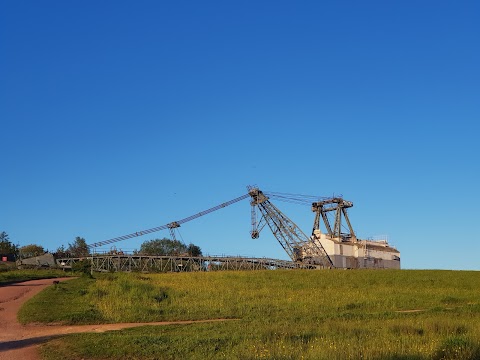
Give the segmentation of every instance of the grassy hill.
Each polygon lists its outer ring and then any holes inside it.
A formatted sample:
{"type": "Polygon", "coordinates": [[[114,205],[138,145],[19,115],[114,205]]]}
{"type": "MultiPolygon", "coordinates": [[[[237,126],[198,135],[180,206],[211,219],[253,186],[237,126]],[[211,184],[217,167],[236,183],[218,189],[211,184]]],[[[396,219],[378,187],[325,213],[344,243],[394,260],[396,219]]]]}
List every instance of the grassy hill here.
{"type": "Polygon", "coordinates": [[[452,271],[359,270],[287,271],[184,273],[160,274],[104,274],[92,279],[76,279],[41,293],[23,307],[19,317],[23,322],[43,322],[86,323],[217,319],[215,318],[240,319],[221,323],[208,323],[162,327],[145,327],[101,334],[78,334],[51,341],[44,348],[44,358],[95,359],[253,359],[257,358],[276,359],[480,359],[480,273],[452,271]]]}

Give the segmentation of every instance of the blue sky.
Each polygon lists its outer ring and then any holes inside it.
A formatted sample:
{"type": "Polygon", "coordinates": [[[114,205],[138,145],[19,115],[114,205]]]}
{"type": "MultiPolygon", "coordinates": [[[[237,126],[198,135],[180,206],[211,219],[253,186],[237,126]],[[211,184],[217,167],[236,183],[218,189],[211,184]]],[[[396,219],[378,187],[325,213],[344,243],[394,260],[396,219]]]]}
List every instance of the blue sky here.
{"type": "MultiPolygon", "coordinates": [[[[0,229],[21,245],[38,243],[52,250],[81,236],[91,243],[178,220],[246,193],[246,185],[257,185],[264,190],[325,196],[340,194],[355,204],[349,215],[358,235],[363,238],[385,234],[401,252],[403,268],[480,269],[480,247],[477,230],[480,196],[479,184],[480,76],[480,4],[474,1],[302,1],[174,1],[80,1],[6,1],[0,3],[0,229]]],[[[284,251],[267,230],[256,241],[249,238],[250,222],[249,204],[247,200],[181,226],[180,234],[184,241],[199,244],[205,253],[286,258],[284,251]]],[[[314,217],[308,207],[275,203],[308,234],[314,217]]],[[[131,251],[153,235],[116,244],[118,248],[131,251]]]]}

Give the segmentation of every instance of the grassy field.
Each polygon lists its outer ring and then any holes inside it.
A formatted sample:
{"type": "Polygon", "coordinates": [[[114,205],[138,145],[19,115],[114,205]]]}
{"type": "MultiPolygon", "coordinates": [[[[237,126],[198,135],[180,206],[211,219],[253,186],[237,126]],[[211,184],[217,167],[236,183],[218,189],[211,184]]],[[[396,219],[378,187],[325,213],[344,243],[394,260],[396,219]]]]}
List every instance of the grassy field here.
{"type": "Polygon", "coordinates": [[[327,271],[281,271],[144,274],[105,274],[93,279],[81,278],[50,288],[31,300],[22,308],[19,318],[22,322],[62,322],[70,324],[116,322],[213,319],[217,318],[240,319],[221,323],[144,327],[100,334],[84,334],[72,335],[51,341],[43,347],[43,356],[47,359],[61,358],[78,359],[259,359],[480,359],[480,272],[430,271],[353,271],[331,270],[327,271]]]}

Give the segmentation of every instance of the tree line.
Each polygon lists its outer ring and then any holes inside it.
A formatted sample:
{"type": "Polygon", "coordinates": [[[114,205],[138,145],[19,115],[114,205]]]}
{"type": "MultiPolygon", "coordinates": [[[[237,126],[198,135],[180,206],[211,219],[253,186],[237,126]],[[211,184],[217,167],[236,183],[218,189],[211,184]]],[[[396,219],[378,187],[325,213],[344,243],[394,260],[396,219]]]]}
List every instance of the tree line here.
{"type": "MultiPolygon", "coordinates": [[[[180,241],[166,238],[159,239],[155,239],[144,241],[141,245],[139,250],[135,250],[134,254],[138,255],[159,256],[177,256],[181,255],[198,256],[202,256],[202,251],[200,247],[192,243],[186,244],[180,241]]],[[[4,231],[0,233],[0,254],[5,256],[9,255],[18,258],[26,258],[43,255],[49,251],[39,244],[30,244],[23,246],[13,243],[9,238],[7,233],[4,231]]],[[[89,256],[91,252],[84,238],[77,236],[74,241],[66,246],[62,245],[52,252],[55,257],[82,257],[89,256]]],[[[116,255],[119,252],[115,251],[116,255]]]]}

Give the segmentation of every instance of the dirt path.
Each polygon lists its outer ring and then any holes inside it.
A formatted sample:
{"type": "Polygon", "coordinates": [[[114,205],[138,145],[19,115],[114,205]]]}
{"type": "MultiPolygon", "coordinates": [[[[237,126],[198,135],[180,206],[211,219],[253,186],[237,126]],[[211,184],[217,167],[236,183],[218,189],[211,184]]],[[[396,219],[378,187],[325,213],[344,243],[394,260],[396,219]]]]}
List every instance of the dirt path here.
{"type": "MultiPolygon", "coordinates": [[[[53,279],[45,279],[43,280],[36,280],[13,284],[0,287],[0,360],[20,359],[25,360],[35,360],[39,359],[38,350],[38,345],[48,340],[65,334],[91,332],[102,332],[148,325],[160,325],[187,324],[205,322],[226,321],[226,319],[220,319],[193,321],[160,322],[140,323],[132,323],[89,325],[68,326],[56,325],[22,325],[17,322],[17,313],[21,306],[24,302],[38,293],[46,287],[53,284],[53,279]]],[[[63,281],[68,280],[73,278],[63,278],[54,280],[63,281]]]]}

